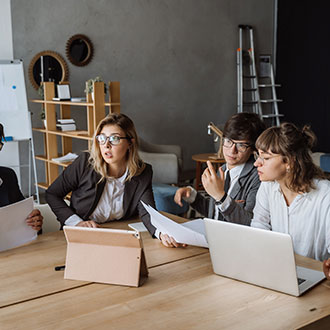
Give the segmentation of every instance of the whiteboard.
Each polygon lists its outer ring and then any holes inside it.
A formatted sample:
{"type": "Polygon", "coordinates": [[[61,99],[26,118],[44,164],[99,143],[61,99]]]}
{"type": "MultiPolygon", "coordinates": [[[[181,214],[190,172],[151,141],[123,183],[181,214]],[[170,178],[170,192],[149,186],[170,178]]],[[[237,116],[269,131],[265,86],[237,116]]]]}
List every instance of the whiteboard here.
{"type": "Polygon", "coordinates": [[[28,110],[25,82],[24,77],[23,62],[19,60],[10,61],[0,60],[0,123],[4,124],[5,136],[12,136],[14,140],[23,140],[32,138],[31,117],[30,113],[28,110]]]}

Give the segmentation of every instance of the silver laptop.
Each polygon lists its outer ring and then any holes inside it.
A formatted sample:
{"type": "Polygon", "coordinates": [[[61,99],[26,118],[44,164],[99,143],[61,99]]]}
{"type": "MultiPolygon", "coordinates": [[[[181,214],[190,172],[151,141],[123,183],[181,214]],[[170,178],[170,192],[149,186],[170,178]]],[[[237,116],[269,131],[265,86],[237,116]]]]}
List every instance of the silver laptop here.
{"type": "Polygon", "coordinates": [[[290,235],[250,227],[246,226],[208,219],[204,219],[207,238],[214,272],[217,274],[285,293],[296,296],[300,295],[321,281],[325,278],[323,272],[313,270],[295,265],[295,261],[292,242],[290,235]]]}

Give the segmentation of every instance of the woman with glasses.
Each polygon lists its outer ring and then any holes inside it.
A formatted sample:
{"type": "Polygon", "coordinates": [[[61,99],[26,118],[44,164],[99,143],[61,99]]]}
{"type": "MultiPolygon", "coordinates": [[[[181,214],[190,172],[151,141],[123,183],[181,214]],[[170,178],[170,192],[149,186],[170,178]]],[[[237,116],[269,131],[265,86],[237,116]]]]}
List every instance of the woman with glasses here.
{"type": "Polygon", "coordinates": [[[155,235],[155,229],[151,224],[149,215],[142,205],[141,201],[155,207],[152,189],[152,169],[150,165],[144,163],[138,156],[138,137],[133,122],[125,114],[110,114],[100,122],[94,134],[90,152],[84,152],[69,166],[59,176],[46,191],[46,199],[62,226],[65,225],[91,227],[98,227],[98,224],[114,220],[119,220],[138,215],[151,234],[155,235]],[[72,191],[70,207],[65,203],[64,197],[72,191]]]}
{"type": "MultiPolygon", "coordinates": [[[[19,187],[17,177],[15,172],[11,168],[0,166],[0,207],[2,207],[24,200],[24,197],[19,187]]],[[[34,209],[28,216],[26,220],[27,225],[31,226],[34,230],[39,231],[42,227],[43,221],[43,217],[38,209],[34,209]]],[[[0,123],[0,152],[2,149],[4,144],[3,141],[5,141],[3,125],[0,123]]]]}
{"type": "MultiPolygon", "coordinates": [[[[177,204],[182,205],[182,198],[190,203],[192,207],[204,216],[218,220],[223,220],[240,224],[249,225],[253,215],[252,213],[255,203],[255,197],[260,184],[257,172],[253,165],[254,162],[253,157],[254,145],[257,138],[262,132],[265,127],[258,115],[251,113],[239,113],[232,116],[226,123],[224,128],[223,151],[226,164],[219,168],[218,175],[209,161],[207,167],[203,173],[202,178],[202,183],[205,190],[209,196],[206,197],[199,193],[192,187],[184,187],[177,190],[174,200],[177,204]]],[[[173,246],[178,246],[174,239],[167,236],[168,245],[173,246]]]]}
{"type": "MultiPolygon", "coordinates": [[[[295,253],[322,261],[330,258],[330,181],[326,180],[323,171],[313,163],[311,156],[311,149],[317,138],[307,125],[302,129],[298,129],[293,123],[284,123],[277,127],[268,128],[258,139],[255,145],[259,152],[255,154],[255,165],[258,170],[259,177],[262,182],[256,197],[256,205],[254,209],[254,217],[250,226],[290,234],[292,238],[295,253]]],[[[327,266],[329,275],[329,266],[325,265],[325,274],[327,266]]]]}

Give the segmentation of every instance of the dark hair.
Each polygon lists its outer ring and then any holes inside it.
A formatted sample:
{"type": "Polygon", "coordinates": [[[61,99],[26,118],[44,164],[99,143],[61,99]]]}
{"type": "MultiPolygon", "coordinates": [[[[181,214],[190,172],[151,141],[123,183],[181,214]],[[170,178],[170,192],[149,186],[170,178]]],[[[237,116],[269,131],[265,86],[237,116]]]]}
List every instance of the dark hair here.
{"type": "Polygon", "coordinates": [[[256,141],[259,135],[265,130],[266,126],[257,114],[253,113],[237,113],[230,118],[226,123],[224,127],[224,137],[234,140],[243,140],[247,141],[254,147],[256,141]]]}
{"type": "Polygon", "coordinates": [[[325,175],[321,169],[313,163],[311,155],[311,148],[316,144],[316,137],[310,128],[311,127],[305,125],[302,129],[297,128],[294,124],[285,122],[278,127],[270,127],[261,134],[257,140],[256,144],[256,148],[266,152],[270,152],[281,155],[283,157],[283,161],[290,165],[290,177],[288,185],[288,188],[296,192],[307,192],[314,188],[313,179],[326,179],[325,175]]]}

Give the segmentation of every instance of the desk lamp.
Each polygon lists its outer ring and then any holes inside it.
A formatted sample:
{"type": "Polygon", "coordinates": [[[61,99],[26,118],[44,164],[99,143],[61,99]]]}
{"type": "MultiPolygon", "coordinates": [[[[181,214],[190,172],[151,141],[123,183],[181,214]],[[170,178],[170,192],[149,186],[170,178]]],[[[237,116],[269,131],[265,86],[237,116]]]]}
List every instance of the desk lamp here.
{"type": "Polygon", "coordinates": [[[223,132],[216,126],[211,122],[208,125],[208,134],[211,135],[211,131],[213,131],[216,135],[214,138],[214,142],[218,142],[219,139],[219,147],[218,151],[215,156],[211,156],[210,158],[215,159],[224,159],[222,147],[223,143],[223,132]]]}

